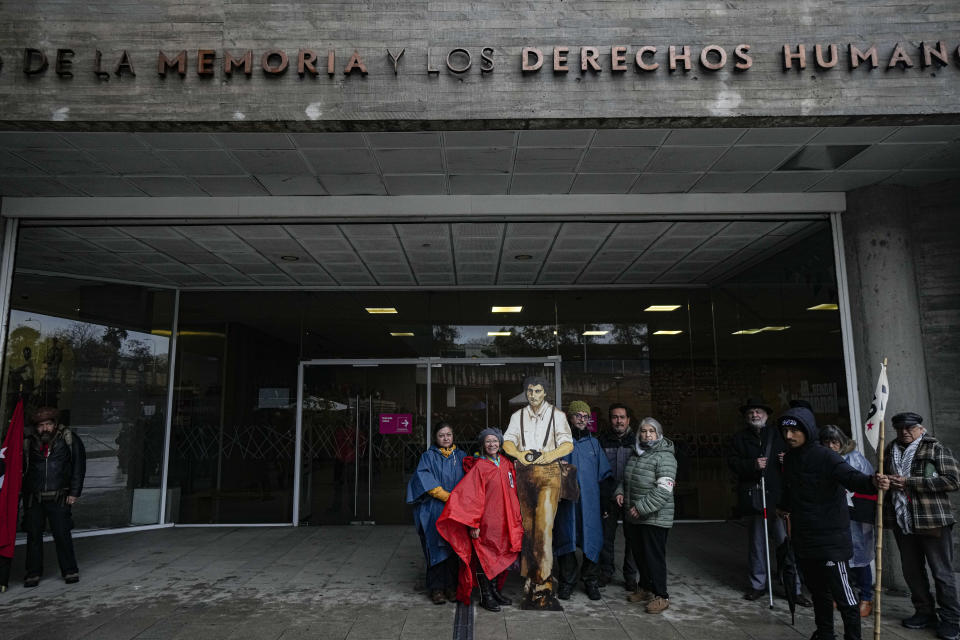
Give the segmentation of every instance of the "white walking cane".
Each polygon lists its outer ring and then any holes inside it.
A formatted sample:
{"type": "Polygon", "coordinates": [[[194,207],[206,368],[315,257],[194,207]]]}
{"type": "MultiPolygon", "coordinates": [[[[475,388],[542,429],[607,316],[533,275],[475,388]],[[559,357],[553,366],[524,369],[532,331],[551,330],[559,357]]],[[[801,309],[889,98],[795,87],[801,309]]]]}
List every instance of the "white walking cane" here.
{"type": "Polygon", "coordinates": [[[761,487],[763,514],[764,532],[764,539],[766,556],[767,581],[768,585],[769,605],[770,609],[774,609],[770,557],[768,523],[767,506],[765,484],[765,478],[761,473],[761,487]]]}

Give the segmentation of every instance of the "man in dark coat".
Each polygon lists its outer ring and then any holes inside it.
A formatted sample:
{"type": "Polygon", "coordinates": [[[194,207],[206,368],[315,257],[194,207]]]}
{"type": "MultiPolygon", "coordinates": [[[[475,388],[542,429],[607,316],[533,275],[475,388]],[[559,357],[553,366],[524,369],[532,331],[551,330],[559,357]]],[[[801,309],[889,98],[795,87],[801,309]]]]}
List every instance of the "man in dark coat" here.
{"type": "MultiPolygon", "coordinates": [[[[762,512],[761,477],[765,482],[768,516],[767,529],[773,541],[769,549],[776,550],[786,538],[784,523],[779,519],[771,516],[780,498],[781,490],[781,458],[787,448],[778,430],[766,426],[773,409],[761,399],[751,398],[739,408],[746,426],[733,436],[728,463],[737,480],[737,511],[745,519],[748,535],[749,587],[743,597],[748,600],[755,600],[767,594],[767,556],[764,535],[764,517],[762,512]]],[[[797,603],[808,607],[811,603],[801,592],[799,579],[796,585],[797,603]]]]}
{"type": "MultiPolygon", "coordinates": [[[[599,437],[599,442],[607,457],[613,476],[612,485],[616,486],[622,482],[627,460],[633,454],[637,438],[631,427],[632,412],[626,405],[619,403],[610,404],[608,412],[610,429],[599,437]]],[[[623,520],[623,509],[611,499],[605,506],[603,524],[604,541],[600,556],[601,586],[608,584],[612,579],[615,569],[615,542],[619,521],[623,520]]],[[[633,554],[625,540],[625,551],[622,567],[625,590],[635,592],[638,579],[638,571],[633,559],[633,554]]]]}
{"type": "Polygon", "coordinates": [[[24,525],[27,531],[25,587],[37,587],[43,568],[43,529],[48,520],[54,540],[61,573],[67,584],[79,582],[79,573],[71,536],[72,522],[72,507],[82,493],[86,467],[85,450],[80,438],[67,427],[58,423],[59,411],[52,407],[39,407],[31,417],[36,431],[24,440],[25,473],[22,488],[22,497],[24,505],[24,525]]]}
{"type": "Polygon", "coordinates": [[[848,580],[848,561],[853,555],[846,490],[875,495],[878,479],[859,472],[844,461],[838,453],[819,444],[818,432],[812,412],[802,406],[787,410],[776,422],[789,449],[784,458],[782,496],[777,514],[788,519],[794,550],[798,558],[798,563],[812,596],[817,630],[811,640],[834,640],[833,605],[835,601],[843,622],[845,640],[861,640],[861,631],[858,601],[848,580]]]}
{"type": "Polygon", "coordinates": [[[586,401],[574,400],[568,407],[568,415],[574,442],[574,451],[562,459],[562,463],[574,464],[580,491],[578,501],[560,500],[554,524],[554,551],[557,558],[558,598],[568,600],[576,587],[578,570],[576,548],[582,548],[583,558],[580,574],[588,597],[592,600],[600,600],[599,579],[600,572],[598,563],[603,543],[603,524],[602,514],[613,493],[612,476],[609,463],[597,440],[593,438],[588,428],[591,411],[586,401]]]}

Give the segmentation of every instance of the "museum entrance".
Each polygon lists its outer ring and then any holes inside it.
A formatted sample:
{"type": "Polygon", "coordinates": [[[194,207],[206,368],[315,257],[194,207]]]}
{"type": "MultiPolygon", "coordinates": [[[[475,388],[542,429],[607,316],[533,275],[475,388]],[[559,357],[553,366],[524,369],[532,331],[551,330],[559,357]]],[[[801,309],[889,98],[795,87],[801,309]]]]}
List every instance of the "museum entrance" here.
{"type": "Polygon", "coordinates": [[[542,358],[486,358],[481,361],[467,361],[444,358],[328,360],[305,361],[301,364],[298,427],[300,434],[298,523],[314,525],[347,524],[405,524],[411,521],[410,508],[405,502],[406,485],[424,450],[430,446],[437,425],[446,421],[453,428],[457,446],[473,454],[477,433],[488,427],[505,428],[511,414],[526,402],[521,388],[524,377],[540,374],[548,380],[550,402],[559,399],[560,357],[542,358]]]}

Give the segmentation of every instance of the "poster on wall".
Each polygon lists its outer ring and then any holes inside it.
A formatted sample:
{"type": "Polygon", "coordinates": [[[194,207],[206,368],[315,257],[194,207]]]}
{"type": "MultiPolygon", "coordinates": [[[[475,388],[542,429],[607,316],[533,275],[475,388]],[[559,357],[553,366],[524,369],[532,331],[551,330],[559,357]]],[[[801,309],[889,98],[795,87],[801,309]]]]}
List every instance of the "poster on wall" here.
{"type": "Polygon", "coordinates": [[[379,416],[379,434],[412,434],[413,418],[412,414],[382,413],[379,416]]]}

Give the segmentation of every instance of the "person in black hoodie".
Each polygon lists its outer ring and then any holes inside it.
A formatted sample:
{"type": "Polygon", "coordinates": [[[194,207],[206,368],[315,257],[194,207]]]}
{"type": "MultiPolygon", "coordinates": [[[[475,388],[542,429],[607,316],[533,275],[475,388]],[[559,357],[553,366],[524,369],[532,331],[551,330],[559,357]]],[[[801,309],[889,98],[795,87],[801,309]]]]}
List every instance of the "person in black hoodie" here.
{"type": "Polygon", "coordinates": [[[858,601],[848,580],[848,561],[853,554],[845,489],[865,494],[875,494],[877,478],[861,473],[846,463],[839,454],[819,444],[818,430],[812,412],[802,406],[787,410],[776,422],[789,449],[784,458],[782,494],[777,514],[787,520],[799,566],[812,596],[817,630],[810,640],[834,640],[832,601],[836,604],[844,624],[844,640],[861,640],[861,631],[858,601]]]}

